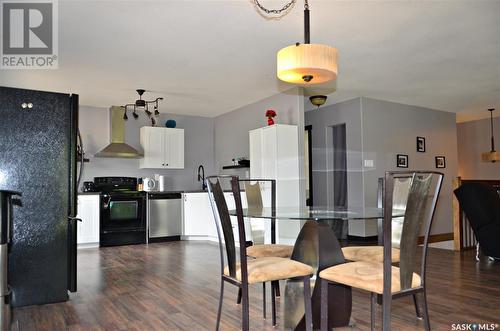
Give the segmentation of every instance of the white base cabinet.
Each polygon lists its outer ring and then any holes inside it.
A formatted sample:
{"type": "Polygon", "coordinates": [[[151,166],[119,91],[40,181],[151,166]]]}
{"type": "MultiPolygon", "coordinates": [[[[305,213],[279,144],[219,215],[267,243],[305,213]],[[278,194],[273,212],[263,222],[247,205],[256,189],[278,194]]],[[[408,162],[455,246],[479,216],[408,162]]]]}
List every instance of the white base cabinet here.
{"type": "Polygon", "coordinates": [[[77,222],[77,243],[80,247],[89,246],[99,246],[99,242],[100,210],[99,206],[100,202],[100,196],[96,193],[91,195],[78,195],[78,213],[77,217],[83,221],[81,222],[77,222]]]}
{"type": "MultiPolygon", "coordinates": [[[[196,192],[192,193],[184,193],[182,198],[183,204],[182,212],[183,216],[183,231],[182,240],[201,240],[218,241],[217,232],[208,193],[204,192],[196,192]]],[[[234,197],[232,192],[226,192],[224,193],[228,207],[228,209],[235,209],[234,197]]],[[[237,222],[236,217],[231,217],[235,240],[239,243],[238,236],[237,222]]],[[[246,232],[247,240],[251,240],[250,224],[246,224],[246,232]]],[[[246,195],[243,191],[241,194],[243,208],[247,207],[246,195]]]]}

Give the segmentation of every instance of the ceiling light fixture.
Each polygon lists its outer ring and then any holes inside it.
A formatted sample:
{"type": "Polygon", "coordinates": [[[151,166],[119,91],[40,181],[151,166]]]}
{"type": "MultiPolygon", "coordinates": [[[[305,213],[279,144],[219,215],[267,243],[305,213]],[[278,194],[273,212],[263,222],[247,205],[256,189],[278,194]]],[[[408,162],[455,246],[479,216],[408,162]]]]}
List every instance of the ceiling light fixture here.
{"type": "Polygon", "coordinates": [[[491,150],[488,152],[482,153],[482,160],[485,162],[491,162],[493,163],[497,161],[500,161],[500,152],[495,151],[494,133],[493,122],[493,114],[494,108],[487,109],[490,113],[491,136],[491,150]]]}
{"type": "Polygon", "coordinates": [[[325,95],[313,95],[315,96],[310,96],[309,99],[311,103],[312,104],[318,108],[324,104],[325,104],[326,100],[327,100],[327,96],[325,95]]]}
{"type": "Polygon", "coordinates": [[[144,89],[136,89],[137,93],[139,94],[139,98],[132,104],[127,104],[123,106],[124,112],[123,119],[128,120],[127,112],[129,108],[132,109],[132,113],[133,117],[137,120],[139,116],[138,112],[145,112],[150,119],[154,126],[157,122],[156,119],[151,117],[153,114],[149,109],[148,105],[152,104],[154,105],[154,116],[158,117],[160,114],[158,110],[158,105],[159,101],[164,99],[161,97],[157,98],[151,101],[147,101],[142,99],[143,94],[146,92],[144,89]]]}
{"type": "MultiPolygon", "coordinates": [[[[304,85],[309,85],[325,83],[336,79],[338,71],[337,62],[337,49],[327,45],[310,43],[310,20],[308,0],[304,0],[304,32],[305,36],[303,44],[298,43],[281,49],[277,54],[277,77],[281,80],[290,83],[304,85]]],[[[279,10],[270,10],[263,7],[258,0],[254,0],[255,5],[267,14],[281,14],[289,9],[297,0],[292,0],[279,10]]]]}

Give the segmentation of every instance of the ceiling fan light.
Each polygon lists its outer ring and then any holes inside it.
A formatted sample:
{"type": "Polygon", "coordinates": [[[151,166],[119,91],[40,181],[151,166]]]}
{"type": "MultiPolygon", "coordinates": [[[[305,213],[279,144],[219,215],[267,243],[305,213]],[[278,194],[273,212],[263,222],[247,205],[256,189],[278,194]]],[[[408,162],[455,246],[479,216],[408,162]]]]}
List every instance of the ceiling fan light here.
{"type": "Polygon", "coordinates": [[[317,44],[300,44],[298,45],[292,45],[281,49],[277,54],[277,77],[281,80],[289,83],[305,85],[309,85],[325,83],[336,79],[338,71],[337,62],[337,50],[333,47],[327,45],[317,44]]]}

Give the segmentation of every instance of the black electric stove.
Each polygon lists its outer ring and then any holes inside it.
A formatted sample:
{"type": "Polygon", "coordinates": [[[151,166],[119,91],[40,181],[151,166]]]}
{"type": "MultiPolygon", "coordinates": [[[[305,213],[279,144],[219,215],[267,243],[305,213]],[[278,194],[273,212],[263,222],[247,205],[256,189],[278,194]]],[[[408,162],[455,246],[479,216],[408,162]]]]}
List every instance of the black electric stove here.
{"type": "Polygon", "coordinates": [[[95,177],[94,182],[95,190],[101,192],[100,201],[100,246],[110,246],[136,244],[142,244],[146,243],[146,194],[136,190],[137,186],[137,178],[129,177],[95,177]]]}

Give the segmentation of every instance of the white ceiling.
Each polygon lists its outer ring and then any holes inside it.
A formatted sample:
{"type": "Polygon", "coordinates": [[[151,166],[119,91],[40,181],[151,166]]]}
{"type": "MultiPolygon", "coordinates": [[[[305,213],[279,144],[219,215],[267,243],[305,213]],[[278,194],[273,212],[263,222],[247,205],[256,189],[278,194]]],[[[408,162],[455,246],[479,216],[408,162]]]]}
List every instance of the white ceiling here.
{"type": "MultiPolygon", "coordinates": [[[[136,97],[134,89],[139,88],[155,91],[146,95],[146,99],[164,96],[160,111],[188,115],[215,116],[290,88],[275,78],[275,53],[281,48],[303,39],[303,1],[299,0],[291,12],[280,20],[267,20],[256,12],[251,0],[214,1],[210,0],[176,1],[91,1],[59,0],[59,70],[0,70],[0,81],[2,85],[76,93],[80,94],[80,104],[105,107],[132,102],[136,97]]],[[[339,50],[339,74],[335,91],[329,95],[329,102],[333,103],[359,96],[366,96],[448,111],[487,115],[486,107],[500,108],[500,1],[356,1],[310,0],[312,42],[332,45],[339,50]]],[[[260,0],[265,6],[278,7],[287,1],[260,0]]]]}

